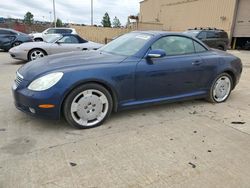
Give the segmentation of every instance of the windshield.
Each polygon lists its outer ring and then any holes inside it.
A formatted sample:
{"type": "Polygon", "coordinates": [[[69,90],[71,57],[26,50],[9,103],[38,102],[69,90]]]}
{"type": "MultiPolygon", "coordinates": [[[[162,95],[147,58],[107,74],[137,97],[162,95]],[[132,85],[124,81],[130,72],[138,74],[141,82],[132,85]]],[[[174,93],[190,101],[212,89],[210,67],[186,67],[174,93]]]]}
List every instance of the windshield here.
{"type": "Polygon", "coordinates": [[[201,32],[199,31],[192,30],[184,32],[184,34],[191,35],[189,36],[195,37],[201,32]]]}
{"type": "Polygon", "coordinates": [[[62,38],[62,35],[58,34],[48,34],[44,37],[44,41],[48,43],[54,43],[55,42],[61,38],[62,38]]]}
{"type": "Polygon", "coordinates": [[[152,36],[148,34],[136,33],[129,33],[117,38],[100,49],[100,51],[102,51],[115,54],[127,56],[131,56],[136,54],[151,38],[152,36]]]}

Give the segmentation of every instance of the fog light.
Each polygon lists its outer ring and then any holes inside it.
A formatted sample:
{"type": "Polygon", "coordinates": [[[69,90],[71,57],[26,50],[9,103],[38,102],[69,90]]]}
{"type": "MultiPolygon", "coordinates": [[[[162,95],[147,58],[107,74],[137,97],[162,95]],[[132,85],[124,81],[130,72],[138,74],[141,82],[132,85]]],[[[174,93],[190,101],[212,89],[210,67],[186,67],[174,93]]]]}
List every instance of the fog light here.
{"type": "Polygon", "coordinates": [[[36,113],[35,109],[31,108],[29,108],[30,112],[34,114],[36,113]]]}

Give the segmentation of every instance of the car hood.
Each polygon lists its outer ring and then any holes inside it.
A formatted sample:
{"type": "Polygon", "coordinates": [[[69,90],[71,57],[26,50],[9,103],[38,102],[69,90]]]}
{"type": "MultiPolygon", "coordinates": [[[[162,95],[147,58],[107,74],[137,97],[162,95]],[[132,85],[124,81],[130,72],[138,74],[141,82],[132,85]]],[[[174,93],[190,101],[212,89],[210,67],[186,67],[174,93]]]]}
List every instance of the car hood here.
{"type": "Polygon", "coordinates": [[[11,49],[16,50],[29,50],[33,48],[40,47],[38,48],[43,48],[43,47],[51,45],[49,44],[51,43],[41,42],[25,42],[27,43],[22,43],[22,44],[11,49]]]}
{"type": "Polygon", "coordinates": [[[33,61],[30,62],[21,67],[17,72],[23,76],[25,80],[32,80],[35,78],[48,73],[57,71],[61,71],[63,72],[68,71],[72,71],[81,69],[96,68],[104,64],[108,64],[119,63],[125,60],[127,57],[123,56],[115,55],[98,51],[82,51],[78,52],[71,52],[62,54],[58,54],[49,56],[33,61]]]}
{"type": "Polygon", "coordinates": [[[29,35],[35,38],[36,37],[42,37],[42,33],[33,33],[29,34],[29,35]]]}

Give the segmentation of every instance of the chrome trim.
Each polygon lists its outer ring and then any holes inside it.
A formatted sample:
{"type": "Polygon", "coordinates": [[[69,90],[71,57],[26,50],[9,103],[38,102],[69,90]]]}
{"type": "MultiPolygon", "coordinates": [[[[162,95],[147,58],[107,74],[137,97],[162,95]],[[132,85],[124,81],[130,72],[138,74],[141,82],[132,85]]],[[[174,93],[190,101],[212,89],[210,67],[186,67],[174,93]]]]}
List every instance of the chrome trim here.
{"type": "Polygon", "coordinates": [[[16,73],[18,77],[22,78],[20,79],[24,79],[24,78],[18,71],[16,73]]]}
{"type": "Polygon", "coordinates": [[[21,73],[16,72],[16,80],[15,78],[16,89],[22,82],[24,77],[20,74],[21,73]]]}
{"type": "Polygon", "coordinates": [[[152,58],[158,58],[162,56],[159,54],[155,54],[149,53],[148,56],[152,58]]]}

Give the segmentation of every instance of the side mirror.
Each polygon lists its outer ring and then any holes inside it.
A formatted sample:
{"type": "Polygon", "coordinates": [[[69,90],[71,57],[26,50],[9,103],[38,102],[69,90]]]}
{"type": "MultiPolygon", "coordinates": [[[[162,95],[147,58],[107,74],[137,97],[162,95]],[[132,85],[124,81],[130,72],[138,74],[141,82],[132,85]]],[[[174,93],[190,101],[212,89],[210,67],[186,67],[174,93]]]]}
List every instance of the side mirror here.
{"type": "Polygon", "coordinates": [[[59,41],[54,42],[59,45],[61,45],[63,43],[59,41]]]}
{"type": "Polygon", "coordinates": [[[147,58],[158,58],[165,57],[166,56],[166,52],[164,50],[160,49],[155,49],[157,50],[150,50],[148,54],[147,53],[147,58]]]}

